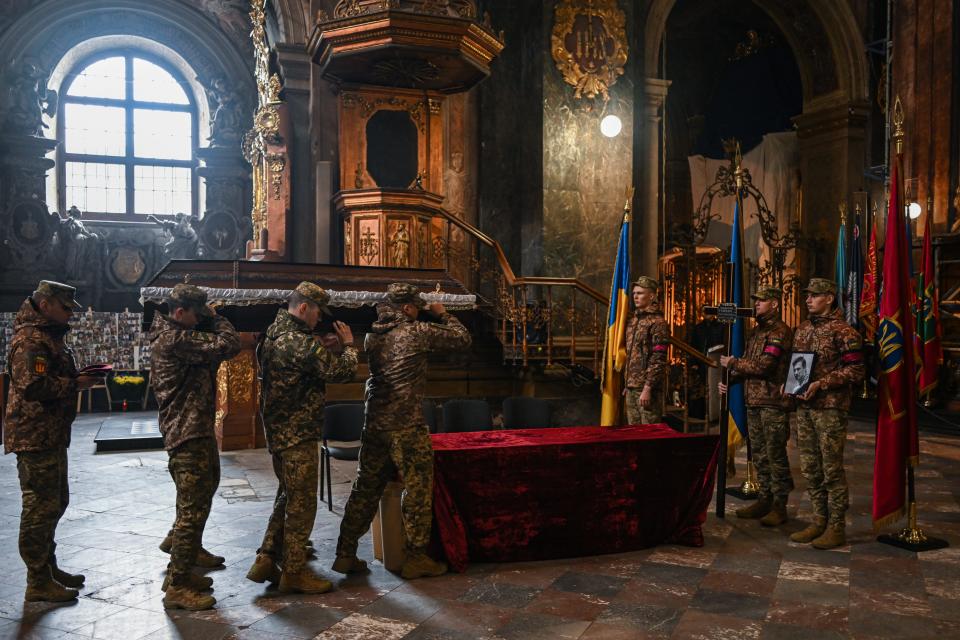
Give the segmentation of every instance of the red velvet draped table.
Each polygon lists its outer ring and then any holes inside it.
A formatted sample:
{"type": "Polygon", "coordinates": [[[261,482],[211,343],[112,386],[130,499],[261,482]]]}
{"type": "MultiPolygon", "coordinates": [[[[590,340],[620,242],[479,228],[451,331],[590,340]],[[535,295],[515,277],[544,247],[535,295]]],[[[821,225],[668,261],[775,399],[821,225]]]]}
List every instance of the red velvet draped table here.
{"type": "Polygon", "coordinates": [[[434,513],[439,539],[451,567],[462,572],[469,562],[499,562],[537,560],[621,552],[667,543],[703,546],[702,524],[713,493],[718,440],[716,435],[682,435],[663,425],[635,425],[617,428],[582,427],[433,434],[435,458],[434,513]]]}

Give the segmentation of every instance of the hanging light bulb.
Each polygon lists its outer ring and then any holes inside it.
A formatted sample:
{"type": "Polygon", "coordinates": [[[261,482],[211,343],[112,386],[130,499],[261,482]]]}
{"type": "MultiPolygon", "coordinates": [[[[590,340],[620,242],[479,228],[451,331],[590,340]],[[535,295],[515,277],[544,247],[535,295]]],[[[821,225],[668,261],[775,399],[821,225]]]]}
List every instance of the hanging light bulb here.
{"type": "Polygon", "coordinates": [[[609,114],[602,119],[600,125],[601,133],[605,136],[610,138],[615,137],[622,131],[622,122],[618,116],[611,114],[609,114]]]}
{"type": "Polygon", "coordinates": [[[916,202],[911,202],[908,207],[908,214],[910,219],[918,219],[922,213],[922,209],[920,204],[916,202]]]}

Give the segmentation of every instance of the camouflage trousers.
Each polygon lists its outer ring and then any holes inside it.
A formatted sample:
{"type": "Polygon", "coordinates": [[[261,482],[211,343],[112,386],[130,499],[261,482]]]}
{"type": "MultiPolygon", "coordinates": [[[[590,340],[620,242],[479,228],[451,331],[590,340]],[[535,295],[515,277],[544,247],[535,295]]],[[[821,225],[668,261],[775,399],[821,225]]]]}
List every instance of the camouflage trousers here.
{"type": "Polygon", "coordinates": [[[826,519],[831,525],[844,523],[844,517],[849,504],[848,487],[844,467],[844,448],[847,430],[847,415],[845,411],[834,409],[814,409],[799,407],[797,411],[798,439],[801,461],[801,470],[808,484],[808,491],[814,516],[819,519],[826,519]]]}
{"type": "Polygon", "coordinates": [[[627,424],[652,424],[662,422],[664,410],[662,392],[655,390],[652,393],[652,399],[651,404],[647,407],[640,407],[640,397],[643,389],[637,389],[627,388],[625,396],[625,415],[627,424]]]}
{"type": "Polygon", "coordinates": [[[786,448],[789,435],[789,423],[786,413],[781,409],[769,407],[748,407],[747,420],[752,457],[757,473],[760,499],[771,499],[777,503],[786,504],[790,492],[794,486],[791,475],[786,448]]]}
{"type": "Polygon", "coordinates": [[[337,548],[337,556],[350,556],[356,554],[359,539],[367,532],[387,483],[393,479],[398,471],[404,483],[404,489],[401,498],[401,510],[407,548],[411,552],[422,551],[428,546],[432,526],[433,456],[432,443],[426,426],[392,431],[363,431],[359,456],[358,472],[344,511],[337,548]]]}
{"type": "Polygon", "coordinates": [[[49,450],[17,453],[17,467],[22,495],[22,509],[19,536],[19,552],[28,570],[28,581],[37,579],[45,573],[48,564],[55,564],[55,530],[69,503],[67,448],[49,450]]]}
{"type": "Polygon", "coordinates": [[[318,465],[318,445],[316,440],[309,440],[273,454],[273,467],[279,482],[273,509],[263,541],[258,551],[280,562],[285,572],[298,573],[306,563],[305,547],[313,528],[317,507],[318,465]]]}
{"type": "Polygon", "coordinates": [[[205,524],[209,515],[212,501],[220,480],[220,463],[216,440],[210,436],[187,441],[169,453],[168,469],[176,487],[176,518],[172,532],[171,558],[169,568],[172,583],[177,586],[185,585],[188,579],[200,548],[205,524]]]}

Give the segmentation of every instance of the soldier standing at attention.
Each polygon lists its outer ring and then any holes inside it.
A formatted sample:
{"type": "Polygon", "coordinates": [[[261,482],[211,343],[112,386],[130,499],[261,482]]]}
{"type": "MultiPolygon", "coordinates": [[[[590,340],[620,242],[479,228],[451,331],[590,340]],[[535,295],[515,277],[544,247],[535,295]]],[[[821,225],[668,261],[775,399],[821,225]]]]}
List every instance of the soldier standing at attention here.
{"type": "Polygon", "coordinates": [[[22,496],[22,508],[19,537],[19,552],[27,568],[26,601],[64,602],[76,598],[85,576],[70,574],[58,568],[55,553],[55,530],[68,505],[67,449],[71,439],[71,426],[76,414],[76,392],[96,384],[97,376],[78,375],[71,351],[63,343],[74,309],[81,306],[74,300],[75,288],[64,284],[43,280],[32,295],[23,302],[14,321],[14,336],[10,346],[8,361],[10,380],[9,403],[6,408],[4,431],[4,453],[15,453],[22,496]]]}
{"type": "Polygon", "coordinates": [[[656,279],[642,275],[633,285],[632,292],[635,313],[628,323],[625,338],[627,358],[624,387],[626,419],[628,424],[647,424],[660,422],[664,411],[663,402],[663,390],[666,368],[666,357],[670,332],[657,303],[659,284],[656,279]]]}
{"type": "Polygon", "coordinates": [[[801,470],[807,482],[814,520],[808,527],[791,535],[793,542],[810,543],[817,549],[829,549],[845,544],[845,513],[849,504],[848,488],[843,463],[844,446],[847,432],[847,414],[854,385],[861,383],[865,374],[861,338],[858,332],[846,323],[840,310],[833,307],[837,291],[836,284],[829,280],[814,277],[804,289],[809,318],[797,328],[794,339],[794,352],[807,351],[815,354],[810,384],[805,392],[797,397],[798,445],[801,457],[801,470]]]}
{"type": "Polygon", "coordinates": [[[316,517],[318,474],[318,442],[322,437],[326,382],[348,382],[356,372],[358,358],[350,328],[342,322],[334,322],[334,329],[344,349],[341,355],[336,356],[324,346],[320,335],[313,333],[322,312],[330,314],[328,307],[330,296],[324,289],[311,282],[301,282],[290,297],[287,309],[279,310],[275,320],[268,329],[258,355],[262,373],[262,414],[267,443],[279,484],[273,511],[263,541],[247,578],[256,582],[278,581],[280,592],[323,593],[333,588],[330,582],[315,575],[306,566],[306,546],[316,517]],[[282,567],[282,575],[276,564],[279,560],[282,567]]]}
{"type": "Polygon", "coordinates": [[[432,352],[465,350],[471,345],[468,329],[438,303],[429,304],[428,313],[439,319],[440,324],[417,321],[418,312],[426,306],[417,288],[406,283],[395,283],[388,286],[388,302],[377,306],[378,318],[364,340],[370,371],[365,390],[366,414],[360,449],[358,471],[342,520],[333,570],[344,574],[366,570],[366,563],[356,557],[359,538],[368,530],[386,485],[399,471],[405,485],[401,501],[402,518],[406,537],[407,556],[400,574],[406,579],[442,575],[447,569],[445,564],[431,559],[426,553],[432,525],[433,451],[429,433],[423,418],[421,406],[428,356],[432,352]]]}
{"type": "MultiPolygon", "coordinates": [[[[731,382],[745,380],[748,428],[753,462],[756,467],[760,487],[757,502],[736,511],[737,518],[759,518],[764,526],[779,526],[787,521],[786,504],[793,485],[786,448],[789,432],[787,412],[791,402],[780,393],[780,385],[786,377],[786,370],[792,343],[792,331],[780,318],[781,289],[773,287],[760,288],[753,296],[757,326],[747,342],[743,357],[724,356],[720,358],[721,365],[729,369],[731,382]]],[[[726,385],[719,383],[720,394],[726,394],[726,385]]]]}
{"type": "Polygon", "coordinates": [[[239,336],[229,321],[218,315],[207,303],[207,293],[194,285],[178,284],[173,289],[167,301],[169,315],[157,314],[150,330],[152,358],[152,383],[159,407],[159,426],[169,458],[168,468],[177,489],[176,518],[171,537],[171,558],[163,588],[166,594],[163,600],[164,607],[196,610],[209,609],[217,602],[213,597],[200,593],[212,586],[212,578],[192,574],[201,545],[203,531],[220,477],[220,461],[214,433],[216,373],[220,363],[236,355],[241,349],[239,336]]]}

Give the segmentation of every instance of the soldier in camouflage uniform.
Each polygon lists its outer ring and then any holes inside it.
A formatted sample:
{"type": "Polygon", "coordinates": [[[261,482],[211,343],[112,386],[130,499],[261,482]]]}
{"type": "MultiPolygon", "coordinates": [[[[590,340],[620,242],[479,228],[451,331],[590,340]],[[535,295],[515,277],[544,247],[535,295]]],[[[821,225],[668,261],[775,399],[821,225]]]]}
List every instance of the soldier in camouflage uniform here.
{"type": "Polygon", "coordinates": [[[432,521],[433,461],[432,445],[421,407],[428,356],[432,352],[466,350],[472,342],[468,330],[439,303],[430,304],[428,312],[439,320],[440,324],[418,321],[418,313],[425,305],[416,287],[401,282],[388,286],[388,302],[377,306],[378,317],[365,341],[370,371],[365,390],[366,416],[359,457],[358,473],[344,511],[333,569],[344,574],[365,569],[366,563],[356,557],[359,538],[368,530],[386,485],[399,470],[405,485],[401,505],[407,549],[407,557],[400,574],[406,579],[440,575],[446,572],[446,565],[432,560],[426,553],[432,521]]]}
{"type": "Polygon", "coordinates": [[[660,422],[664,413],[663,400],[666,369],[666,358],[670,334],[669,328],[657,304],[658,280],[642,275],[633,285],[632,296],[635,307],[635,313],[628,323],[625,339],[627,359],[624,386],[626,419],[628,424],[647,424],[660,422]]]}
{"type": "Polygon", "coordinates": [[[262,381],[262,414],[267,443],[278,479],[278,492],[263,542],[247,577],[255,582],[278,581],[280,592],[323,593],[333,588],[330,582],[315,575],[306,567],[306,545],[316,517],[318,474],[318,442],[322,437],[326,382],[349,382],[356,372],[358,358],[350,328],[342,322],[335,322],[333,326],[343,350],[339,357],[327,349],[320,335],[314,333],[322,311],[328,313],[329,293],[312,282],[301,282],[290,297],[287,309],[279,310],[276,319],[267,331],[259,353],[262,381]],[[278,560],[282,566],[282,575],[277,568],[278,560]]]}
{"type": "Polygon", "coordinates": [[[794,542],[811,543],[817,549],[830,549],[845,544],[845,513],[849,504],[848,489],[843,463],[843,455],[847,429],[847,413],[854,387],[863,380],[865,373],[861,338],[858,332],[846,323],[840,310],[833,307],[837,291],[836,284],[829,280],[813,277],[805,290],[809,318],[796,330],[793,347],[795,352],[813,352],[815,356],[810,385],[803,394],[796,396],[797,404],[798,445],[801,458],[801,470],[807,482],[815,522],[805,529],[790,536],[794,542]]]}
{"type": "MultiPolygon", "coordinates": [[[[737,510],[736,515],[741,518],[759,518],[764,526],[779,526],[787,521],[786,504],[793,485],[786,449],[789,432],[788,412],[791,402],[780,393],[780,385],[786,377],[786,368],[792,343],[792,331],[780,318],[781,290],[774,287],[760,288],[753,296],[757,326],[747,342],[743,357],[721,356],[721,365],[729,369],[731,382],[745,381],[748,429],[751,446],[752,460],[756,467],[760,489],[757,501],[751,505],[737,510]]],[[[727,393],[726,385],[720,383],[720,393],[727,393]]]]}
{"type": "Polygon", "coordinates": [[[152,383],[159,407],[159,426],[169,458],[168,468],[177,489],[176,518],[171,538],[171,558],[163,588],[165,592],[164,607],[197,610],[211,608],[217,600],[201,593],[212,586],[211,578],[191,573],[201,547],[203,531],[220,477],[219,455],[214,433],[216,373],[220,363],[240,353],[240,337],[229,321],[218,315],[207,303],[206,292],[194,285],[178,284],[173,289],[167,301],[169,315],[157,314],[150,331],[152,362],[152,383]]]}
{"type": "Polygon", "coordinates": [[[9,349],[8,370],[11,382],[4,426],[4,453],[15,453],[22,495],[22,508],[19,537],[20,554],[27,568],[26,600],[60,602],[75,599],[84,582],[84,576],[70,574],[57,567],[55,530],[68,505],[67,451],[71,438],[71,426],[76,414],[76,392],[94,385],[98,377],[78,374],[71,351],[64,343],[70,317],[79,304],[74,300],[75,288],[51,281],[41,281],[36,291],[22,303],[14,323],[14,336],[9,349]]]}

